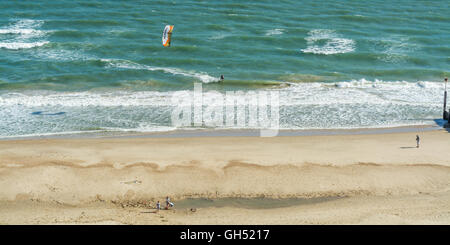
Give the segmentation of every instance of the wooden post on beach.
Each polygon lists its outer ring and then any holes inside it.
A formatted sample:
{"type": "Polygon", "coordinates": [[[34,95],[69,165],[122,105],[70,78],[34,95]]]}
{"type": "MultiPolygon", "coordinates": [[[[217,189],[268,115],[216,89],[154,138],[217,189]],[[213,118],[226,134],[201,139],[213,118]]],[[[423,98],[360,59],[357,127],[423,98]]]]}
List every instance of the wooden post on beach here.
{"type": "Polygon", "coordinates": [[[447,84],[448,78],[446,78],[444,79],[445,83],[444,99],[443,114],[443,119],[445,120],[449,120],[449,114],[446,110],[446,105],[447,101],[446,103],[447,97],[447,84]]]}

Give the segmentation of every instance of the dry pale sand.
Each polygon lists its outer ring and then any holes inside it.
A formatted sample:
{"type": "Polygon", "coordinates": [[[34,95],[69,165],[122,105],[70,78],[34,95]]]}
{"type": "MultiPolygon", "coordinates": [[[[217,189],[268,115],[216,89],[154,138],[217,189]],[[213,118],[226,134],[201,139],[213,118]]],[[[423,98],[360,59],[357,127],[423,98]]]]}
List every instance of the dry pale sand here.
{"type": "Polygon", "coordinates": [[[270,138],[246,137],[150,138],[45,139],[0,141],[0,224],[208,224],[450,224],[450,133],[444,130],[421,132],[421,148],[415,148],[415,133],[405,133],[354,135],[277,137],[270,138]],[[165,195],[170,195],[175,204],[180,199],[198,197],[219,198],[226,197],[307,198],[340,196],[345,198],[318,203],[267,209],[232,207],[204,207],[192,212],[187,209],[162,210],[156,213],[153,208],[157,199],[163,202],[165,195]]]}

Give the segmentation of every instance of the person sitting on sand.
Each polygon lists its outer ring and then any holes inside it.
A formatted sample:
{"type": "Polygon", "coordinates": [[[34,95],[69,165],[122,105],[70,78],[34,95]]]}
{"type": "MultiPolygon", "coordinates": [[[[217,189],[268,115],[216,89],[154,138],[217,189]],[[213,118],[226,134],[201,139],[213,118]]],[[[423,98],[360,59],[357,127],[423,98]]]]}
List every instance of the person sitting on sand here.
{"type": "Polygon", "coordinates": [[[419,148],[420,139],[419,135],[416,135],[416,138],[417,146],[415,147],[419,148]]]}

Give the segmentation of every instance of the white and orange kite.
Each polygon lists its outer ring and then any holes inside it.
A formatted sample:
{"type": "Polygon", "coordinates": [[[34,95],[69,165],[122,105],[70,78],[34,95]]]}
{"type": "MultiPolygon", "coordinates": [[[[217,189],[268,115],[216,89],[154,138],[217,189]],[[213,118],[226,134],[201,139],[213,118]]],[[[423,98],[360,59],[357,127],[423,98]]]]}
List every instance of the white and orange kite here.
{"type": "Polygon", "coordinates": [[[162,39],[162,43],[164,47],[168,47],[170,46],[172,31],[174,26],[172,25],[166,25],[164,29],[162,39]]]}

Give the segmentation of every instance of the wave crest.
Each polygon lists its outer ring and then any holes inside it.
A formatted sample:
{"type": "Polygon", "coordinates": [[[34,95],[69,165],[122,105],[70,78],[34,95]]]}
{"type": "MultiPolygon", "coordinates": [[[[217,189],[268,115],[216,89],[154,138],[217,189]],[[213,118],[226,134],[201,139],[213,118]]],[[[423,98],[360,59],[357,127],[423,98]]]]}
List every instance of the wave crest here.
{"type": "Polygon", "coordinates": [[[323,54],[327,55],[353,52],[355,49],[355,40],[340,37],[334,30],[329,30],[317,29],[309,32],[307,37],[305,39],[307,42],[307,48],[300,50],[304,53],[323,54]],[[322,41],[326,41],[324,45],[320,45],[317,43],[322,41]]]}
{"type": "Polygon", "coordinates": [[[0,43],[0,48],[4,48],[14,50],[22,49],[26,49],[43,46],[44,45],[49,43],[48,41],[45,41],[41,42],[36,42],[28,43],[18,42],[12,43],[4,42],[0,43]]]}
{"type": "Polygon", "coordinates": [[[26,20],[19,20],[14,23],[0,29],[0,35],[8,35],[6,41],[0,43],[0,48],[11,49],[11,50],[26,49],[42,46],[50,42],[44,40],[40,40],[40,38],[46,35],[47,31],[38,30],[35,28],[39,28],[45,22],[38,20],[26,20]]]}
{"type": "Polygon", "coordinates": [[[126,60],[105,59],[101,59],[102,62],[106,62],[107,67],[127,69],[145,70],[154,71],[161,71],[175,75],[180,75],[184,76],[191,77],[198,79],[204,83],[218,82],[219,79],[211,76],[203,72],[188,71],[177,68],[166,67],[162,67],[150,66],[141,64],[126,60]]]}

